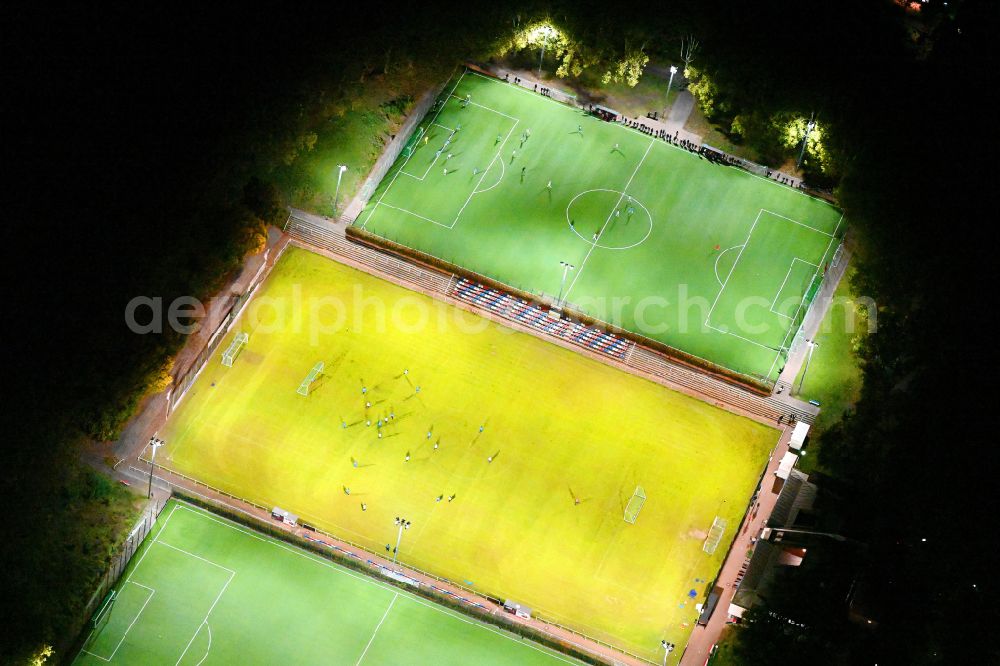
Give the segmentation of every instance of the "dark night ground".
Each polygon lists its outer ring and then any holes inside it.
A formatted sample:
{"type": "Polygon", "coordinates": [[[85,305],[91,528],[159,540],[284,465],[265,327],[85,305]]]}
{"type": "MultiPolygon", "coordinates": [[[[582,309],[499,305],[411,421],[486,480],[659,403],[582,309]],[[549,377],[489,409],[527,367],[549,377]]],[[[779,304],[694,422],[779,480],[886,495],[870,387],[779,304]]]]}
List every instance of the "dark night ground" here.
{"type": "MultiPolygon", "coordinates": [[[[704,56],[721,88],[736,91],[743,102],[819,108],[840,132],[836,148],[847,158],[841,196],[860,238],[860,290],[883,304],[880,332],[868,342],[865,390],[855,418],[824,441],[824,466],[834,475],[824,517],[869,546],[860,566],[877,602],[880,628],[868,634],[840,624],[835,599],[826,602],[820,581],[852,576],[844,557],[818,557],[825,564],[774,604],[811,616],[817,626],[794,644],[778,637],[757,637],[793,658],[891,663],[969,663],[997,650],[983,641],[998,618],[993,571],[997,502],[992,406],[995,206],[992,201],[993,106],[987,58],[996,16],[981,3],[964,3],[961,34],[943,33],[928,61],[915,62],[862,3],[820,3],[807,12],[799,2],[776,9],[699,2],[694,9],[680,2],[676,11],[704,34],[704,56]]],[[[416,57],[459,58],[464,45],[441,46],[444,35],[489,33],[490,21],[422,5],[399,16],[380,8],[377,27],[370,16],[322,16],[296,7],[247,17],[245,6],[211,17],[200,7],[181,16],[143,10],[66,13],[4,8],[2,98],[8,293],[5,375],[14,394],[5,404],[1,487],[9,515],[0,552],[4,564],[0,624],[9,637],[30,635],[46,622],[47,595],[32,580],[60,580],[61,553],[53,516],[73,511],[61,495],[78,428],[94,430],[108,406],[131,392],[137,372],[160,341],[138,339],[123,327],[123,303],[136,294],[198,293],[227,267],[222,255],[233,231],[224,217],[207,212],[233,196],[233,184],[221,176],[243,160],[244,140],[280,117],[279,102],[297,93],[303,74],[382,59],[381,45],[399,37],[416,57]]],[[[574,2],[551,12],[593,35],[616,33],[673,39],[684,33],[664,9],[636,14],[605,4],[586,11],[574,2]]],[[[497,25],[515,12],[490,4],[497,25]]]]}

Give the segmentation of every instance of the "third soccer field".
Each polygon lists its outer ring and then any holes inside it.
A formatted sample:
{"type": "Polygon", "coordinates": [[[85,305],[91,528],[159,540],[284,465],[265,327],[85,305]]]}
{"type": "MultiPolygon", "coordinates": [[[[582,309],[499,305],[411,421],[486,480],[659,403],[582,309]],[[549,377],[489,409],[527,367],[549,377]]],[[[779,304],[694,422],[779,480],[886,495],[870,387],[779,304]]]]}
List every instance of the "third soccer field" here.
{"type": "Polygon", "coordinates": [[[540,616],[656,660],[662,637],[682,646],[697,616],[695,606],[713,581],[779,433],[775,430],[580,355],[297,248],[288,249],[160,433],[166,443],[156,461],[241,498],[290,510],[309,523],[381,554],[397,542],[396,516],[410,520],[399,550],[400,561],[483,593],[529,605],[540,616]],[[717,515],[731,526],[714,554],[703,552],[703,544],[717,515]],[[230,368],[221,364],[220,355],[240,331],[249,332],[249,341],[230,368]],[[634,524],[624,521],[625,507],[639,484],[648,496],[634,524]],[[296,391],[319,360],[325,368],[304,396],[296,391]]]}
{"type": "Polygon", "coordinates": [[[300,663],[374,666],[396,664],[529,664],[535,666],[561,666],[579,663],[511,635],[335,564],[319,556],[258,533],[190,505],[170,501],[116,589],[118,599],[88,637],[74,664],[169,664],[191,666],[300,663]]]}
{"type": "Polygon", "coordinates": [[[746,375],[775,379],[808,302],[807,293],[835,252],[843,228],[841,212],[825,202],[738,169],[713,163],[688,151],[617,124],[608,123],[527,90],[468,71],[447,85],[441,104],[422,123],[423,132],[394,165],[354,224],[365,230],[520,289],[556,298],[563,283],[563,262],[573,265],[561,294],[571,306],[590,315],[746,375]]]}

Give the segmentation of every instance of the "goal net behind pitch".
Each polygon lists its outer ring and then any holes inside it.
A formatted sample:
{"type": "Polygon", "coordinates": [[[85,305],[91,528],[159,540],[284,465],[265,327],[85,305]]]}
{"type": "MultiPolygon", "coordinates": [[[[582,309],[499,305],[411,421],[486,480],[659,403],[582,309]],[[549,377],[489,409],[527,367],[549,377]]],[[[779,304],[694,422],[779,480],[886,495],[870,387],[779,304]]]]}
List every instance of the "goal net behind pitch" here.
{"type": "Polygon", "coordinates": [[[248,333],[240,332],[229,345],[222,355],[222,364],[227,367],[232,367],[235,359],[243,348],[247,343],[249,339],[248,333]]]}
{"type": "Polygon", "coordinates": [[[302,382],[296,392],[301,395],[308,396],[311,384],[317,379],[324,369],[324,362],[319,361],[312,369],[306,378],[302,382]]]}
{"type": "Polygon", "coordinates": [[[92,628],[97,629],[109,617],[117,597],[117,592],[113,589],[108,592],[108,594],[102,602],[97,612],[94,613],[92,620],[92,628]]]}
{"type": "Polygon", "coordinates": [[[714,520],[711,528],[703,546],[704,552],[710,555],[715,552],[723,537],[727,524],[726,520],[716,516],[714,520]]]}
{"type": "Polygon", "coordinates": [[[634,524],[645,501],[646,496],[642,487],[637,486],[624,511],[624,519],[627,523],[634,524]]]}
{"type": "Polygon", "coordinates": [[[407,142],[401,154],[405,158],[410,157],[416,148],[419,142],[423,136],[426,130],[426,126],[419,126],[407,142]]]}

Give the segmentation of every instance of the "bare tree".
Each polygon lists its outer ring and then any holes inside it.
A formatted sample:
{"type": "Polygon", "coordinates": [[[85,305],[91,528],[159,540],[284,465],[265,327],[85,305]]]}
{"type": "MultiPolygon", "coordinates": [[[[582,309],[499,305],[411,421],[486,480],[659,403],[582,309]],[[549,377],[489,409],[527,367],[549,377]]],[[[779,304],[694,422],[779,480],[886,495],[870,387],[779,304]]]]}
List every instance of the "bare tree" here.
{"type": "Polygon", "coordinates": [[[699,47],[699,42],[693,35],[689,35],[681,40],[681,60],[685,63],[685,67],[689,67],[695,56],[699,47]]]}

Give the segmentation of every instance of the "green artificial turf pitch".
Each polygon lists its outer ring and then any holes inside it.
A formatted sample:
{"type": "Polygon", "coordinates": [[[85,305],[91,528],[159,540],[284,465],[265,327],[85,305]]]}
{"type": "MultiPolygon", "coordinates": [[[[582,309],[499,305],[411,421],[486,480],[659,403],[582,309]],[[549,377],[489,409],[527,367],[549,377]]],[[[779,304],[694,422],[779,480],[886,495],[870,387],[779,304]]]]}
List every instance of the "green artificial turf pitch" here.
{"type": "Polygon", "coordinates": [[[118,586],[118,597],[110,613],[89,636],[75,664],[310,664],[529,664],[543,666],[577,662],[335,564],[316,555],[265,536],[191,506],[170,501],[118,586]]]}
{"type": "Polygon", "coordinates": [[[234,495],[292,511],[310,524],[380,553],[397,538],[396,515],[414,524],[403,536],[399,559],[407,564],[500,598],[514,598],[548,619],[656,659],[661,637],[682,645],[696,615],[690,590],[700,599],[720,565],[733,529],[712,557],[702,551],[703,540],[717,514],[737,526],[779,433],[773,429],[620,371],[574,352],[394,285],[302,249],[289,247],[161,432],[166,442],[156,461],[234,495]],[[220,364],[221,353],[240,330],[249,332],[249,342],[230,369],[220,364]],[[637,485],[642,485],[648,497],[634,526],[623,522],[623,510],[637,485]],[[326,369],[306,397],[295,392],[318,360],[326,369]],[[380,430],[377,419],[397,415],[380,430]]]}
{"type": "Polygon", "coordinates": [[[526,291],[558,298],[563,275],[562,260],[576,267],[569,274],[562,297],[581,311],[745,375],[775,379],[806,307],[809,284],[831,258],[843,229],[841,213],[829,204],[736,168],[715,164],[687,151],[618,124],[608,123],[527,90],[468,71],[446,88],[443,105],[423,121],[424,132],[412,154],[398,159],[354,224],[375,234],[526,291]]]}

